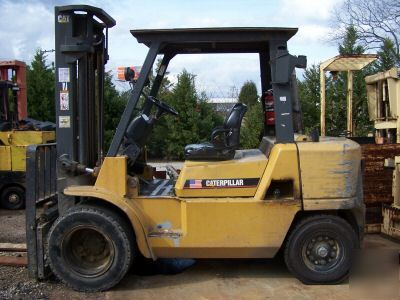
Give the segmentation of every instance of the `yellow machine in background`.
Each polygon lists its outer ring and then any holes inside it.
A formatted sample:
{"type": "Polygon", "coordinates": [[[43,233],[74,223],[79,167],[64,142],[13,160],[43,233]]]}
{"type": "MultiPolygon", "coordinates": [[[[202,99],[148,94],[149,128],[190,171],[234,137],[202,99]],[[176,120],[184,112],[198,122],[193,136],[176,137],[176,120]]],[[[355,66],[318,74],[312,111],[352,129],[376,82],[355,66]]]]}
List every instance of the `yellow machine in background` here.
{"type": "Polygon", "coordinates": [[[43,144],[51,142],[55,140],[55,131],[32,131],[34,130],[26,131],[13,130],[11,131],[0,132],[0,139],[1,143],[0,150],[0,171],[26,172],[26,150],[29,145],[38,144],[43,144]]]}
{"type": "Polygon", "coordinates": [[[47,122],[40,122],[33,120],[27,119],[27,115],[26,70],[26,66],[24,62],[18,61],[2,61],[0,64],[0,172],[0,207],[11,209],[18,209],[23,207],[25,203],[25,186],[26,156],[27,146],[35,144],[43,144],[55,140],[54,124],[47,122]]]}
{"type": "MultiPolygon", "coordinates": [[[[376,141],[380,144],[400,144],[400,69],[393,68],[387,71],[374,74],[366,77],[368,101],[368,105],[370,120],[374,122],[375,134],[376,141]]],[[[381,232],[385,234],[400,240],[400,156],[395,156],[385,160],[385,166],[394,168],[393,175],[392,194],[394,201],[392,205],[384,204],[382,209],[383,219],[383,223],[381,226],[381,232]]]]}

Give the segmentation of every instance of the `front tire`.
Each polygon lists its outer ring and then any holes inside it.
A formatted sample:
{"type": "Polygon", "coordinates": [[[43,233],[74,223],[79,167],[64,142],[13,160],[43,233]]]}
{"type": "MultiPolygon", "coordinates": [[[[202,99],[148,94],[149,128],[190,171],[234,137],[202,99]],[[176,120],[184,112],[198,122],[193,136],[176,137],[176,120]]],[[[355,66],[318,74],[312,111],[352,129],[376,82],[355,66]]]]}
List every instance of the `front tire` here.
{"type": "Polygon", "coordinates": [[[16,186],[9,186],[4,189],[1,194],[0,204],[3,207],[10,210],[16,210],[24,208],[25,202],[25,191],[22,187],[16,186]]]}
{"type": "Polygon", "coordinates": [[[285,247],[285,262],[289,270],[301,281],[306,284],[332,284],[341,282],[347,278],[353,261],[353,253],[356,246],[357,237],[352,227],[343,219],[339,217],[330,215],[317,215],[305,219],[300,222],[290,234],[285,247]]]}
{"type": "Polygon", "coordinates": [[[71,208],[56,220],[49,232],[48,239],[48,255],[51,269],[56,276],[66,284],[76,290],[89,292],[104,291],[116,285],[125,275],[133,262],[134,254],[133,232],[125,220],[115,213],[100,207],[78,205],[71,208]]]}

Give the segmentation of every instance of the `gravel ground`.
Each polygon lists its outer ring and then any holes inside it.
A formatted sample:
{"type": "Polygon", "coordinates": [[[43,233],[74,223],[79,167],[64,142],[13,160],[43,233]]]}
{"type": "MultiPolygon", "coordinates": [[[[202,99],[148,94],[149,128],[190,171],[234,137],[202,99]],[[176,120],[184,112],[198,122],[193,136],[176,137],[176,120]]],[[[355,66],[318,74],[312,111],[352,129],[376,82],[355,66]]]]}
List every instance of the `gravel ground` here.
{"type": "Polygon", "coordinates": [[[25,243],[25,210],[5,210],[0,208],[0,222],[1,226],[0,235],[0,243],[25,243]]]}
{"type": "Polygon", "coordinates": [[[105,299],[105,293],[95,293],[89,294],[73,291],[57,280],[52,278],[42,282],[38,282],[29,278],[26,267],[16,267],[0,266],[0,299],[89,299],[105,299]]]}

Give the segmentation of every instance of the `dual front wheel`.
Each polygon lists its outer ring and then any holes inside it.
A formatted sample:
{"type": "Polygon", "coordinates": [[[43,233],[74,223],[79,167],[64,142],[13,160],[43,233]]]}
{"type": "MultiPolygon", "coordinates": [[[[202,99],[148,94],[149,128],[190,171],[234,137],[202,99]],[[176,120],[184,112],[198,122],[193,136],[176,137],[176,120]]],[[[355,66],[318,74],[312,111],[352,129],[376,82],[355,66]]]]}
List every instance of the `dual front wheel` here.
{"type": "MultiPolygon", "coordinates": [[[[74,289],[82,291],[100,291],[109,289],[118,283],[125,275],[132,264],[135,253],[134,240],[134,235],[127,221],[119,215],[101,207],[79,205],[72,208],[66,213],[58,218],[49,232],[48,247],[48,256],[52,270],[59,278],[74,289]]],[[[336,216],[323,215],[306,218],[300,221],[289,234],[284,251],[285,261],[289,270],[301,281],[308,284],[316,284],[337,283],[346,278],[351,267],[353,250],[356,246],[357,237],[352,228],[346,221],[336,216]]]]}

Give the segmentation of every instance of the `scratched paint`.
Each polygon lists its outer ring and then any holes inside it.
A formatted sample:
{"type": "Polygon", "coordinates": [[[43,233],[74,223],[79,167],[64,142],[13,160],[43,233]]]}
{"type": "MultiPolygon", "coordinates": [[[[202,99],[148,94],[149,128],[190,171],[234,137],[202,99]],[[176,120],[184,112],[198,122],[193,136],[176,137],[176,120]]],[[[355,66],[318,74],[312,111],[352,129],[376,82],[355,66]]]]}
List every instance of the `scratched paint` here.
{"type": "Polygon", "coordinates": [[[298,143],[300,155],[300,159],[303,193],[303,199],[319,199],[346,198],[354,197],[356,193],[356,189],[358,173],[361,158],[360,151],[360,146],[351,140],[335,138],[322,139],[319,143],[298,143]]]}
{"type": "Polygon", "coordinates": [[[149,237],[158,238],[162,238],[171,239],[175,248],[180,246],[180,240],[182,236],[182,233],[178,230],[173,230],[173,227],[171,222],[169,221],[165,221],[157,224],[156,225],[154,230],[150,230],[149,235],[149,237]]]}

